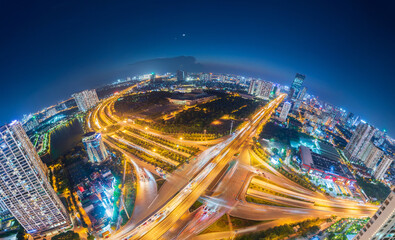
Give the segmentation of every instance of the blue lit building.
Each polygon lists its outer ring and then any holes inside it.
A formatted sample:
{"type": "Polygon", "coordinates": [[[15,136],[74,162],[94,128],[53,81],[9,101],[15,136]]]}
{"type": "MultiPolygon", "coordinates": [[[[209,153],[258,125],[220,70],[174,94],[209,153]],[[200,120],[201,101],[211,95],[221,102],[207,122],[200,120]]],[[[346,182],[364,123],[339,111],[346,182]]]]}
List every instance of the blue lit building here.
{"type": "Polygon", "coordinates": [[[289,98],[294,99],[296,99],[299,95],[300,91],[301,92],[303,84],[305,77],[306,76],[298,73],[297,73],[293,82],[291,86],[289,97],[289,98]]]}
{"type": "Polygon", "coordinates": [[[99,163],[107,159],[109,156],[103,143],[101,133],[90,132],[84,135],[82,140],[85,147],[87,151],[89,157],[89,161],[93,163],[99,163]]]}

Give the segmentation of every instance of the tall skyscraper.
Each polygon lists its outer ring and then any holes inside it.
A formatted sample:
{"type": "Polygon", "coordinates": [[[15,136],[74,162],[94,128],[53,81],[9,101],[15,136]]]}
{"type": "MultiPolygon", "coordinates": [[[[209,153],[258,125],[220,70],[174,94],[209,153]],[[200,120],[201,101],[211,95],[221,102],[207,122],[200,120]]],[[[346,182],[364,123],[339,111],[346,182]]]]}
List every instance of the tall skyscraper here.
{"type": "Polygon", "coordinates": [[[74,98],[79,109],[81,111],[85,112],[96,105],[99,101],[97,94],[95,89],[91,90],[85,90],[81,92],[73,94],[72,97],[74,98]]]}
{"type": "Polygon", "coordinates": [[[298,73],[297,73],[295,77],[291,86],[289,97],[291,99],[295,99],[297,98],[299,93],[302,89],[303,84],[305,77],[306,76],[298,73]]]}
{"type": "Polygon", "coordinates": [[[89,159],[90,162],[95,163],[99,163],[107,159],[108,158],[108,154],[106,150],[105,146],[102,140],[102,137],[100,133],[91,132],[84,135],[82,140],[85,147],[87,151],[89,159]]]}
{"type": "Polygon", "coordinates": [[[380,207],[377,211],[360,231],[352,240],[389,240],[394,239],[395,235],[395,193],[393,188],[386,200],[382,203],[380,207]]]}
{"type": "Polygon", "coordinates": [[[373,169],[376,165],[384,153],[379,147],[375,146],[373,142],[370,141],[365,151],[362,155],[361,159],[367,167],[373,169]]]}
{"type": "Polygon", "coordinates": [[[250,82],[249,91],[248,89],[248,94],[255,95],[256,95],[256,93],[258,90],[260,86],[259,85],[260,81],[258,80],[252,79],[250,82]]]}
{"type": "Polygon", "coordinates": [[[374,127],[366,123],[362,122],[357,126],[357,127],[352,136],[346,147],[344,152],[348,159],[353,160],[361,160],[362,156],[369,144],[371,139],[374,134],[376,130],[374,127]]]}
{"type": "Polygon", "coordinates": [[[299,91],[298,95],[296,97],[297,100],[302,100],[304,97],[306,93],[307,89],[306,87],[303,87],[301,91],[299,91]]]}
{"type": "Polygon", "coordinates": [[[282,122],[286,121],[288,114],[291,108],[291,103],[287,102],[284,102],[281,112],[279,117],[282,122]]]}
{"type": "Polygon", "coordinates": [[[179,70],[178,70],[176,74],[177,80],[178,81],[185,81],[187,77],[187,73],[185,71],[179,70]]]}
{"type": "Polygon", "coordinates": [[[153,73],[151,73],[150,77],[150,81],[151,83],[155,82],[156,75],[153,71],[153,73]]]}
{"type": "Polygon", "coordinates": [[[269,99],[271,92],[273,88],[274,84],[270,82],[261,80],[251,80],[249,89],[248,93],[252,95],[256,96],[260,98],[267,99],[265,100],[269,99]]]}
{"type": "Polygon", "coordinates": [[[373,174],[374,176],[377,180],[381,180],[384,177],[385,173],[386,172],[393,161],[394,159],[388,155],[384,155],[381,161],[378,166],[375,170],[373,174]]]}
{"type": "Polygon", "coordinates": [[[9,124],[0,127],[0,200],[29,234],[36,236],[50,233],[70,226],[70,218],[65,208],[49,183],[44,172],[45,166],[37,154],[33,146],[19,122],[15,121],[9,124]]]}

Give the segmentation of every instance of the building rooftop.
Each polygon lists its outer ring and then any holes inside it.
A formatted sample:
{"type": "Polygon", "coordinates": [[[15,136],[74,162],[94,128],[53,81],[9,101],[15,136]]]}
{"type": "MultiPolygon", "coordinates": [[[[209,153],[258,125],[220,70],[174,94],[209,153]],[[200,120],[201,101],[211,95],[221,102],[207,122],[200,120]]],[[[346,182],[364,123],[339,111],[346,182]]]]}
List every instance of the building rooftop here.
{"type": "Polygon", "coordinates": [[[92,136],[96,134],[96,132],[89,132],[85,134],[84,133],[83,137],[88,137],[92,136]]]}
{"type": "Polygon", "coordinates": [[[325,172],[325,173],[342,177],[349,179],[355,179],[347,167],[340,162],[340,157],[336,157],[332,150],[326,149],[329,151],[324,151],[320,154],[312,152],[309,148],[304,146],[300,146],[300,149],[302,161],[303,164],[308,166],[319,171],[325,172]]]}

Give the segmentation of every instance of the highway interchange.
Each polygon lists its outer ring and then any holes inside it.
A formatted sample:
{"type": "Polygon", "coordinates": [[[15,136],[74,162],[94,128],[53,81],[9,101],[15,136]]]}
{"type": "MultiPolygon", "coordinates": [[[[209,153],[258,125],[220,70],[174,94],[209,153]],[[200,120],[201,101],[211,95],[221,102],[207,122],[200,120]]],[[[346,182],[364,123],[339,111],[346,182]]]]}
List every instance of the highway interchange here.
{"type": "MultiPolygon", "coordinates": [[[[87,115],[88,128],[94,131],[102,132],[104,141],[112,147],[122,152],[128,158],[135,168],[138,187],[134,211],[127,224],[112,233],[109,239],[188,239],[195,238],[199,239],[206,235],[206,239],[226,238],[239,234],[258,230],[285,223],[312,217],[324,217],[333,215],[342,216],[370,216],[376,211],[377,207],[348,200],[330,198],[320,193],[310,191],[291,181],[273,169],[260,157],[255,154],[250,148],[252,140],[259,130],[270,118],[282,101],[286,98],[285,94],[280,95],[258,111],[229,137],[216,140],[196,143],[175,138],[138,125],[127,119],[121,119],[114,114],[114,102],[120,97],[131,92],[137,86],[133,86],[115,95],[101,101],[99,105],[87,115]],[[184,145],[197,145],[201,150],[195,158],[179,167],[166,177],[166,181],[158,192],[156,183],[152,174],[158,175],[157,168],[152,165],[125,151],[107,139],[111,136],[119,142],[125,143],[131,147],[138,147],[111,133],[106,134],[106,127],[116,123],[123,127],[133,127],[184,145]],[[255,227],[212,234],[197,235],[227,212],[232,216],[256,221],[273,220],[269,223],[264,223],[255,227]],[[245,201],[245,195],[271,200],[290,206],[286,207],[271,206],[256,204],[245,201]],[[293,198],[274,197],[248,187],[250,182],[263,187],[291,196],[293,198]],[[200,198],[206,203],[191,214],[188,209],[200,198]],[[258,170],[250,166],[251,158],[261,162],[266,168],[258,170]],[[263,176],[271,181],[260,181],[256,176],[263,176]]],[[[155,155],[153,151],[148,150],[146,154],[155,155]]]]}

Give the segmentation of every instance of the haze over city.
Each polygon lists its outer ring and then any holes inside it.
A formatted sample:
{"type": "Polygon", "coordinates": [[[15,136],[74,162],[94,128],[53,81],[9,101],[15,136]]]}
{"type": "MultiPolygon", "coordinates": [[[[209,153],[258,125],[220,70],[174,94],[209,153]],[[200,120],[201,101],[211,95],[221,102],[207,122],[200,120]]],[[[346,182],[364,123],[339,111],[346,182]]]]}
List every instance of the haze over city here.
{"type": "Polygon", "coordinates": [[[220,239],[387,240],[395,238],[395,134],[393,98],[395,41],[394,1],[154,1],[38,1],[0,1],[0,76],[3,86],[0,90],[1,111],[0,124],[0,240],[39,240],[220,239]]]}

